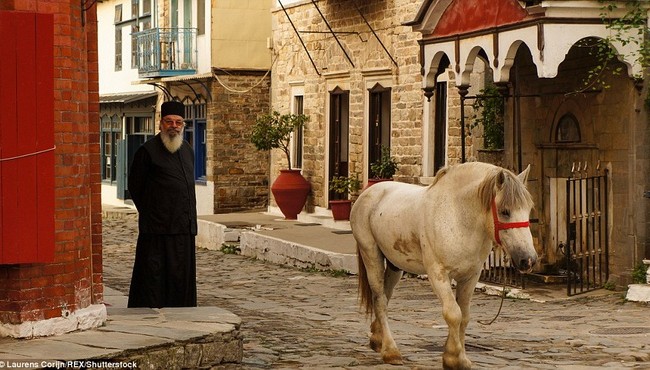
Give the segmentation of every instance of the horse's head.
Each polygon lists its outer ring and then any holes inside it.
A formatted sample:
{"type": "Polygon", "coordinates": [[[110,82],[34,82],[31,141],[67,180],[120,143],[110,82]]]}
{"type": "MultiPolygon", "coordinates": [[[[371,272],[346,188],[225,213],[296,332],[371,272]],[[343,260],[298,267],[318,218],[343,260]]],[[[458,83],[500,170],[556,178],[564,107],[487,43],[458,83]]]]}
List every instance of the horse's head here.
{"type": "Polygon", "coordinates": [[[486,211],[489,212],[491,221],[489,224],[493,225],[493,240],[504,248],[509,255],[513,264],[522,272],[530,272],[537,259],[537,254],[533,244],[532,236],[529,226],[529,218],[533,203],[532,198],[525,186],[530,168],[530,165],[518,176],[503,168],[498,168],[485,178],[479,189],[479,194],[486,211]]]}

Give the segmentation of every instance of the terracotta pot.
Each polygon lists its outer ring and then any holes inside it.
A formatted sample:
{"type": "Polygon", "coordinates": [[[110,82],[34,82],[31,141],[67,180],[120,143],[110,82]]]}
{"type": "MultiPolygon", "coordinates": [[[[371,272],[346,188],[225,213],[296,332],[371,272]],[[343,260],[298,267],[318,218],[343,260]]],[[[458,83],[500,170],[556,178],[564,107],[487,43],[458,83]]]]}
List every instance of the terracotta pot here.
{"type": "Polygon", "coordinates": [[[369,178],[367,184],[364,189],[369,187],[377,183],[387,181],[393,181],[392,177],[388,179],[384,178],[369,178]]]}
{"type": "Polygon", "coordinates": [[[349,220],[352,204],[352,200],[331,200],[329,202],[333,217],[334,221],[349,220]]]}
{"type": "Polygon", "coordinates": [[[286,219],[295,220],[305,205],[308,195],[311,189],[311,185],[301,174],[301,170],[280,170],[280,174],[271,187],[271,191],[278,206],[286,219]]]}

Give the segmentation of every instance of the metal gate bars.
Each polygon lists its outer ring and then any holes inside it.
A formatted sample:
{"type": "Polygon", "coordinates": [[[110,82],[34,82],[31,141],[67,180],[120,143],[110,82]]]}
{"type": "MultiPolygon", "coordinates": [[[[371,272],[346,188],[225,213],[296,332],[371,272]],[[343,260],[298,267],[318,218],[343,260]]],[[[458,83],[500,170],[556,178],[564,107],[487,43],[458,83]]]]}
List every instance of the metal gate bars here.
{"type": "Polygon", "coordinates": [[[570,296],[602,288],[608,279],[608,252],[609,248],[608,221],[608,170],[600,175],[600,163],[596,168],[597,176],[586,176],[587,164],[582,170],[580,162],[572,170],[572,176],[566,181],[566,202],[568,242],[564,249],[567,265],[567,294],[570,296]]]}

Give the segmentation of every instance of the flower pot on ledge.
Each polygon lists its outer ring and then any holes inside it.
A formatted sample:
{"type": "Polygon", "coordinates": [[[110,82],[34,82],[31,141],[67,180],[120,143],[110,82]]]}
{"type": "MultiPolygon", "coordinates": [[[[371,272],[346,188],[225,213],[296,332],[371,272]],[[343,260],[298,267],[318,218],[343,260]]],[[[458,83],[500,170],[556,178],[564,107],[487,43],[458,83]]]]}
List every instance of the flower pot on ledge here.
{"type": "Polygon", "coordinates": [[[352,204],[352,200],[330,200],[329,203],[331,210],[334,221],[342,221],[349,220],[352,204]]]}
{"type": "Polygon", "coordinates": [[[311,189],[311,185],[301,174],[301,170],[280,170],[280,174],[271,187],[271,191],[278,206],[286,219],[293,220],[297,219],[297,215],[301,212],[306,202],[309,193],[311,189]]]}

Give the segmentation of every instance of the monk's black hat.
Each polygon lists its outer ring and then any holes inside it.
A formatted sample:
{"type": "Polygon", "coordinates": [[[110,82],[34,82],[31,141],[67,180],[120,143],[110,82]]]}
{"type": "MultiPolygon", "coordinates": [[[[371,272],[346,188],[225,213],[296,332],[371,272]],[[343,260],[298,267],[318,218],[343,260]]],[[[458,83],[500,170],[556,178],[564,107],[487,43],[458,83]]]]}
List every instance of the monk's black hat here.
{"type": "Polygon", "coordinates": [[[185,107],[183,103],[176,101],[167,101],[162,104],[161,109],[161,117],[164,117],[168,115],[176,115],[180,116],[184,118],[185,116],[185,107]]]}

